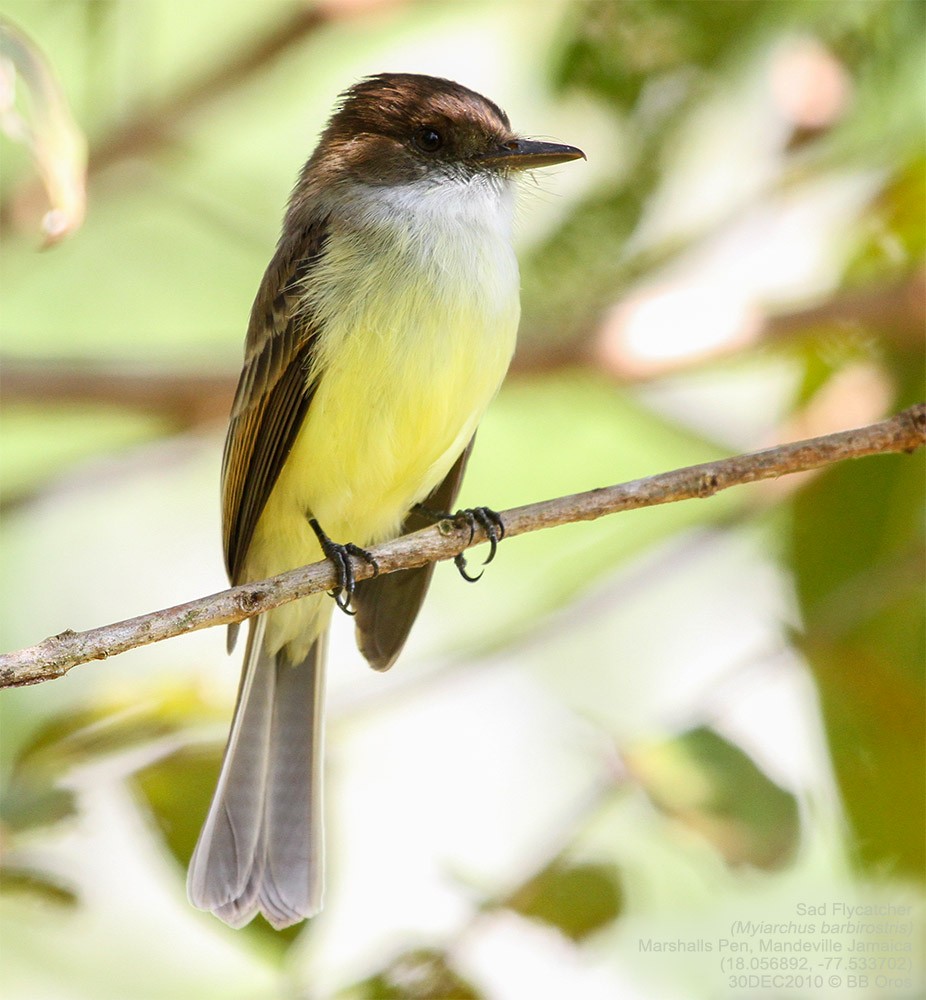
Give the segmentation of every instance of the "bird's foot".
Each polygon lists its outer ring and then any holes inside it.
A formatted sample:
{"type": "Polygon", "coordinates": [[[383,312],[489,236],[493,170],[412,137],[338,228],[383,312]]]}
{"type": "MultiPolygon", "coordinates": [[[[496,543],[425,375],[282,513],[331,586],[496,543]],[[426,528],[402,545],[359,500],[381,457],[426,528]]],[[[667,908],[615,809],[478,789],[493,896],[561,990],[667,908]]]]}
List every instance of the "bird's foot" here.
{"type": "MultiPolygon", "coordinates": [[[[437,522],[446,520],[451,522],[457,527],[467,527],[469,531],[469,543],[473,540],[477,526],[482,527],[490,546],[489,554],[482,564],[485,566],[492,562],[496,554],[498,543],[504,538],[505,528],[502,518],[497,512],[490,508],[482,506],[460,510],[453,514],[437,512],[417,504],[416,510],[437,522]]],[[[466,568],[467,564],[465,556],[461,551],[454,558],[454,563],[462,577],[468,582],[476,582],[483,576],[482,572],[475,576],[469,575],[466,568]]]]}
{"type": "Polygon", "coordinates": [[[354,556],[366,562],[373,568],[373,576],[378,575],[379,567],[375,557],[365,549],[352,543],[341,544],[333,541],[328,537],[314,518],[310,518],[309,523],[317,537],[324,554],[334,564],[338,582],[336,587],[329,592],[341,610],[350,615],[356,614],[350,607],[351,601],[356,589],[356,582],[350,556],[354,556]]]}

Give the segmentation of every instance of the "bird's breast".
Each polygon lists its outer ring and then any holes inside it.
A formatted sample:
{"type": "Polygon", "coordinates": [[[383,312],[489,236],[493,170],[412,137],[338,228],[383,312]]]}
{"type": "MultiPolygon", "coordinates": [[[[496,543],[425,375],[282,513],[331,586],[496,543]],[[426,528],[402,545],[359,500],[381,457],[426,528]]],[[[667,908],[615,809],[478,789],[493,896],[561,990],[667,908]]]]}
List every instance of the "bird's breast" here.
{"type": "Polygon", "coordinates": [[[313,363],[306,377],[314,392],[308,413],[260,520],[248,559],[253,570],[274,573],[317,557],[317,547],[305,518],[313,515],[332,539],[370,544],[395,534],[409,508],[441,481],[468,442],[505,374],[513,351],[519,314],[518,273],[505,218],[479,212],[464,219],[433,213],[410,226],[331,229],[324,257],[313,271],[305,305],[318,331],[313,363]]]}

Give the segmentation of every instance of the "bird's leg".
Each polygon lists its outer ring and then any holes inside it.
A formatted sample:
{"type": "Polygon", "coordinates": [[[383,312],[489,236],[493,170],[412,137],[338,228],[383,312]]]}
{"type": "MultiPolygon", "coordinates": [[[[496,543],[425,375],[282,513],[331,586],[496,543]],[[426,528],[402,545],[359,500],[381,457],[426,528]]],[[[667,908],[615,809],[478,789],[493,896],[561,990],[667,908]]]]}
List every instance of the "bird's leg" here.
{"type": "MultiPolygon", "coordinates": [[[[490,546],[489,553],[482,566],[488,565],[494,559],[499,541],[504,538],[505,528],[501,516],[494,510],[484,506],[459,510],[453,514],[436,511],[418,503],[413,510],[437,523],[444,520],[452,521],[456,527],[469,527],[469,541],[472,542],[477,524],[485,533],[490,546]]],[[[454,563],[463,578],[468,582],[475,582],[481,578],[482,572],[475,576],[470,576],[466,570],[466,560],[463,553],[458,553],[454,558],[454,563]]]]}
{"type": "Polygon", "coordinates": [[[373,569],[373,576],[378,575],[379,567],[377,562],[370,552],[352,543],[340,544],[333,541],[326,535],[315,518],[309,518],[309,523],[317,537],[324,555],[334,563],[338,581],[337,585],[330,593],[341,610],[350,615],[356,614],[349,607],[356,588],[356,583],[350,559],[352,555],[367,562],[373,569]]]}

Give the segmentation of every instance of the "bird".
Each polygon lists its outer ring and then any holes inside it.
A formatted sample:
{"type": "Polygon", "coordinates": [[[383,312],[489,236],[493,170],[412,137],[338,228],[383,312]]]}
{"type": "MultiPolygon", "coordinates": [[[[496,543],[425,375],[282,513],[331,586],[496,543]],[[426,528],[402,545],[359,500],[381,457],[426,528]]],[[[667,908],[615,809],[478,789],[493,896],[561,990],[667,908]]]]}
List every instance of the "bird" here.
{"type": "MultiPolygon", "coordinates": [[[[358,647],[374,670],[388,670],[404,645],[430,583],[433,565],[378,576],[369,547],[453,510],[478,423],[504,380],[515,345],[520,312],[519,270],[512,243],[514,192],[519,173],[584,157],[577,147],[518,136],[501,107],[467,87],[443,78],[410,73],[381,73],[364,78],[342,93],[290,196],[279,239],[254,300],[246,335],[244,361],[230,417],[222,466],[222,528],[226,566],[232,585],[253,582],[328,557],[338,566],[337,604],[354,615],[358,647]],[[354,581],[351,556],[373,562],[373,577],[354,581]]],[[[334,601],[319,593],[250,618],[237,701],[215,792],[192,857],[187,880],[188,900],[236,928],[260,914],[278,930],[319,913],[324,901],[323,764],[325,647],[334,601]]],[[[504,524],[486,507],[462,515],[484,526],[494,548],[504,524]]],[[[230,627],[229,653],[238,627],[230,627]]]]}

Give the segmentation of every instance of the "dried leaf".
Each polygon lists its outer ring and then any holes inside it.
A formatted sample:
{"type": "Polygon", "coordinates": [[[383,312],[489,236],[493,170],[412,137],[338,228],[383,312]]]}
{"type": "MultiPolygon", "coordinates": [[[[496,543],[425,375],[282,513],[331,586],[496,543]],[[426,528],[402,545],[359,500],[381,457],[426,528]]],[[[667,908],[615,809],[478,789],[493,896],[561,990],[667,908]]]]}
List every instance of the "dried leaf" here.
{"type": "Polygon", "coordinates": [[[56,243],[77,229],[85,216],[87,144],[83,133],[73,119],[65,96],[48,62],[33,41],[7,21],[0,21],[0,129],[13,140],[22,143],[30,150],[48,196],[50,207],[41,220],[46,246],[56,243]],[[29,95],[31,122],[27,121],[16,108],[16,81],[21,81],[29,95]]]}

